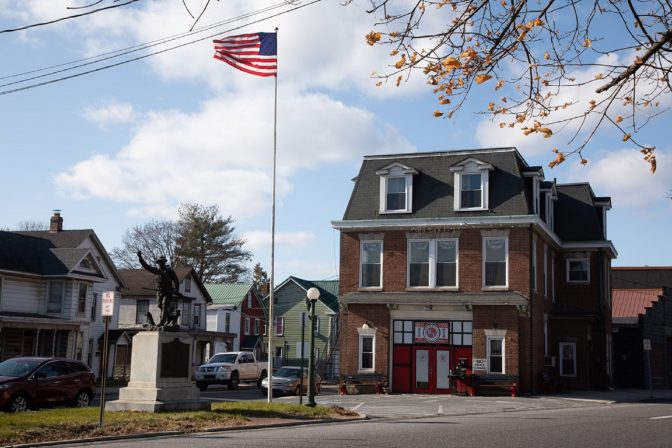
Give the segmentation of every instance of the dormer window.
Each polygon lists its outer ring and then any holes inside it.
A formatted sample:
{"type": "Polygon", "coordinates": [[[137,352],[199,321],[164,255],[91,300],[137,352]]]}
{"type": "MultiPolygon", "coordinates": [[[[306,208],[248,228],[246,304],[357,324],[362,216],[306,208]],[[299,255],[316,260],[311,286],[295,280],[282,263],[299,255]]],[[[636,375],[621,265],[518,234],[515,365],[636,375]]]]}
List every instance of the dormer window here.
{"type": "Polygon", "coordinates": [[[454,175],[454,210],[487,210],[489,206],[489,172],[493,170],[493,166],[472,158],[464,161],[450,168],[454,175]]]}
{"type": "Polygon", "coordinates": [[[395,162],[375,172],[380,176],[380,213],[408,213],[412,212],[412,197],[413,175],[418,174],[417,170],[400,163],[395,162]]]}

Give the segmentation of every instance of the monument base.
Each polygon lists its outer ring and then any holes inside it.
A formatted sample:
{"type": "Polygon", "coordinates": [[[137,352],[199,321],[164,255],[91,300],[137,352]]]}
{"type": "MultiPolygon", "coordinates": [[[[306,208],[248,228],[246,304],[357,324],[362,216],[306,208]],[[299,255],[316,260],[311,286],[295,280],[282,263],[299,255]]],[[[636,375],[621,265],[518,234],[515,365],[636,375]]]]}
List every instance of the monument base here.
{"type": "Polygon", "coordinates": [[[187,334],[155,331],[143,331],[133,336],[130,380],[127,387],[121,388],[119,392],[119,399],[105,403],[105,409],[109,411],[120,411],[124,410],[150,412],[199,410],[210,409],[212,403],[200,400],[200,390],[191,382],[191,366],[193,339],[187,334]]]}

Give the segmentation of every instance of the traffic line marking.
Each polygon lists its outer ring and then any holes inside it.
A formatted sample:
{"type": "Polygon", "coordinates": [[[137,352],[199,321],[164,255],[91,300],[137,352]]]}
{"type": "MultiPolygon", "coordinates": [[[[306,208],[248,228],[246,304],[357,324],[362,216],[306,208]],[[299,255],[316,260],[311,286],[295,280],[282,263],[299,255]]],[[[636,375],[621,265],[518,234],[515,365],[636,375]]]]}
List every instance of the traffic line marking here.
{"type": "Polygon", "coordinates": [[[669,416],[663,416],[653,417],[649,418],[652,420],[663,419],[668,419],[672,418],[672,415],[667,415],[669,416]]]}
{"type": "Polygon", "coordinates": [[[359,408],[364,404],[364,402],[360,402],[360,403],[351,409],[354,411],[355,411],[359,408]]]}
{"type": "Polygon", "coordinates": [[[438,411],[438,415],[442,415],[443,413],[443,405],[439,405],[438,411]]]}

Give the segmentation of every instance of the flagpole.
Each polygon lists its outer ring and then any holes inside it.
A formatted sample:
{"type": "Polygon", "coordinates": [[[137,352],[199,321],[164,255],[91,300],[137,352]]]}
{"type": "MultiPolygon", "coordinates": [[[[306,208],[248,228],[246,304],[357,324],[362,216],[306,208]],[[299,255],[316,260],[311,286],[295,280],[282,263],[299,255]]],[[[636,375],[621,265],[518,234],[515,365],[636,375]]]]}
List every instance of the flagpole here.
{"type": "MultiPolygon", "coordinates": [[[[271,244],[270,292],[269,299],[269,315],[268,319],[269,323],[268,346],[268,366],[267,371],[268,379],[267,402],[272,403],[273,391],[272,379],[274,354],[272,341],[274,328],[274,316],[273,312],[274,298],[275,262],[275,244],[276,198],[276,175],[277,153],[277,102],[278,80],[278,73],[276,68],[274,95],[274,117],[273,140],[273,164],[272,177],[273,181],[272,194],[272,221],[271,244]]],[[[277,37],[278,27],[275,28],[276,36],[276,55],[277,53],[277,37]]]]}

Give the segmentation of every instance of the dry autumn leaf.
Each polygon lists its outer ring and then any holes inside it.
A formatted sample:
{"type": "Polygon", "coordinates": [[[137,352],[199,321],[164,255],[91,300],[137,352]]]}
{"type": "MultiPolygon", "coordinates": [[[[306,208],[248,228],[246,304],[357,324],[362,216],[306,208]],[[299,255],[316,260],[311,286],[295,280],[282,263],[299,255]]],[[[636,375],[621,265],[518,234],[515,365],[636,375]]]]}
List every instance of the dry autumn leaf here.
{"type": "Polygon", "coordinates": [[[475,77],[475,82],[480,85],[481,84],[487,81],[492,78],[492,76],[485,74],[480,74],[475,77]]]}
{"type": "Polygon", "coordinates": [[[380,32],[371,31],[371,32],[366,35],[366,39],[368,44],[372,46],[381,39],[382,35],[380,32]]]}

